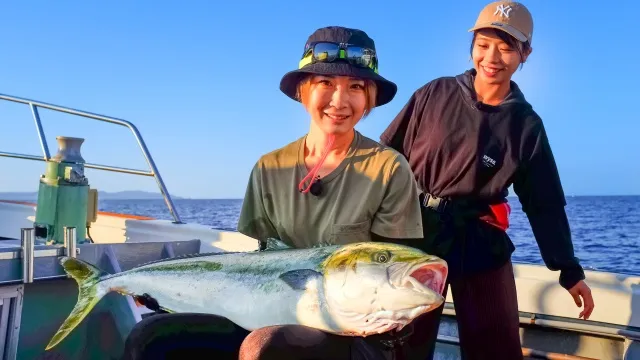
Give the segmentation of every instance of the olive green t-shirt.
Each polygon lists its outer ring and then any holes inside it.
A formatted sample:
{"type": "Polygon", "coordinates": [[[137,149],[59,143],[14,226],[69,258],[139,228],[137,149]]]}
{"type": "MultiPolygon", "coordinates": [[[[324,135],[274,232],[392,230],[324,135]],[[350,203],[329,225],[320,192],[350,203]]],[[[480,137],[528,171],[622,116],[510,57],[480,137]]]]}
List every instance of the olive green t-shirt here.
{"type": "Polygon", "coordinates": [[[263,155],[252,169],[237,228],[239,232],[261,241],[271,238],[278,239],[290,246],[300,248],[367,241],[371,241],[371,232],[390,238],[423,238],[422,222],[419,204],[417,183],[406,159],[396,151],[362,135],[357,132],[345,158],[338,167],[322,179],[323,190],[320,196],[300,192],[297,185],[308,173],[304,162],[305,136],[277,150],[263,155]]]}

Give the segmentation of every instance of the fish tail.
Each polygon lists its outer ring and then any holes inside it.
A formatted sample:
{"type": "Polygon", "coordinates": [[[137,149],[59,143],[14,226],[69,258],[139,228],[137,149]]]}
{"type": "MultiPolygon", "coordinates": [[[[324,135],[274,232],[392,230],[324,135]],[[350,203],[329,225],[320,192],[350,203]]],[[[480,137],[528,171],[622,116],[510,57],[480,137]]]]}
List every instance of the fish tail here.
{"type": "Polygon", "coordinates": [[[86,316],[107,292],[98,288],[101,276],[106,274],[94,266],[84,261],[70,257],[62,257],[60,262],[66,273],[70,275],[77,282],[79,291],[76,305],[47,345],[46,350],[51,349],[64,339],[86,316]]]}

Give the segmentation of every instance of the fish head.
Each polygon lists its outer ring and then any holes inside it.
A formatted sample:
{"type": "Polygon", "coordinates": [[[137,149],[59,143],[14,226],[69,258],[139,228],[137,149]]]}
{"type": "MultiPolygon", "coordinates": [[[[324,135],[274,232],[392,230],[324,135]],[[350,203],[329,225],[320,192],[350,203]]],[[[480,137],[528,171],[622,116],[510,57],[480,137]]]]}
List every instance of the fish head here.
{"type": "Polygon", "coordinates": [[[437,308],[445,301],[443,293],[448,273],[447,263],[442,259],[412,247],[395,244],[375,242],[368,242],[343,246],[327,258],[323,264],[325,297],[335,321],[341,323],[346,333],[364,336],[385,332],[393,329],[400,330],[418,316],[437,308]]]}

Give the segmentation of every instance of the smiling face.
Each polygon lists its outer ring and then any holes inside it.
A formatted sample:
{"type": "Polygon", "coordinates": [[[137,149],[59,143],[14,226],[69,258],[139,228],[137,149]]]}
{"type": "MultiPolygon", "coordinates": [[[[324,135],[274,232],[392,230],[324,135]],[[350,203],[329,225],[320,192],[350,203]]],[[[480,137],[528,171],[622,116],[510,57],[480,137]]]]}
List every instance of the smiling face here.
{"type": "Polygon", "coordinates": [[[510,81],[512,76],[520,64],[525,62],[531,51],[531,49],[505,33],[498,30],[490,29],[481,29],[476,32],[472,46],[472,57],[475,68],[477,72],[477,79],[487,84],[499,85],[510,81]]]}
{"type": "Polygon", "coordinates": [[[326,134],[340,135],[350,132],[361,119],[369,113],[374,104],[376,93],[374,83],[360,79],[343,76],[324,76],[314,75],[302,82],[299,91],[301,101],[311,116],[313,123],[326,134]]]}

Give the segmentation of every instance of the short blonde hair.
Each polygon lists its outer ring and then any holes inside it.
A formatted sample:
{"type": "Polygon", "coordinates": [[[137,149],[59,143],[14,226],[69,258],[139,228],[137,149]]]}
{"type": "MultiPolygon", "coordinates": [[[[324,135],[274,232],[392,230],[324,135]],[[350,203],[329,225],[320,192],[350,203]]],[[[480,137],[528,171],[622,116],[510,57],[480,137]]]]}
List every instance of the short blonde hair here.
{"type": "MultiPolygon", "coordinates": [[[[365,108],[362,118],[365,118],[372,110],[376,106],[377,90],[377,86],[375,82],[368,79],[364,79],[365,85],[365,95],[366,99],[365,108]]],[[[296,96],[301,103],[306,107],[308,102],[308,98],[311,84],[311,80],[314,75],[309,75],[300,81],[297,87],[297,92],[296,96]]]]}

